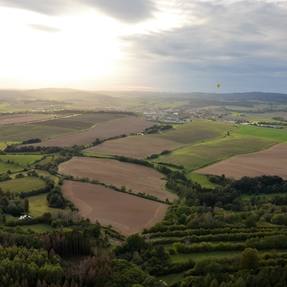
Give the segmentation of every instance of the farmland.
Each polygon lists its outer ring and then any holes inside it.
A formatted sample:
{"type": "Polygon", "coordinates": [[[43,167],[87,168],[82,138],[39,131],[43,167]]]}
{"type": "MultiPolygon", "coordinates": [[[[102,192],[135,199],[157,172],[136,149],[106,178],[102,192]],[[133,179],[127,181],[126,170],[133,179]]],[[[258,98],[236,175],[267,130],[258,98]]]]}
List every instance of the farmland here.
{"type": "Polygon", "coordinates": [[[44,126],[57,127],[65,128],[69,129],[70,128],[78,130],[85,129],[89,128],[96,124],[116,119],[121,118],[126,116],[126,114],[122,113],[109,113],[105,112],[91,113],[85,112],[87,113],[73,114],[63,117],[38,123],[38,125],[44,126]]]}
{"type": "Polygon", "coordinates": [[[8,163],[0,161],[0,174],[5,173],[9,171],[12,172],[16,172],[21,170],[24,169],[19,166],[11,163],[8,163]]]}
{"type": "Polygon", "coordinates": [[[8,155],[0,155],[0,161],[9,162],[17,164],[23,166],[27,166],[32,164],[42,159],[44,157],[40,155],[28,155],[20,154],[14,155],[10,154],[8,155]]]}
{"type": "Polygon", "coordinates": [[[150,168],[144,166],[127,163],[109,159],[103,159],[82,157],[74,157],[73,159],[60,165],[59,168],[59,172],[63,174],[72,176],[76,178],[88,178],[92,180],[97,180],[101,182],[115,186],[119,188],[124,187],[128,190],[138,193],[142,193],[154,196],[162,200],[170,199],[171,201],[177,197],[174,194],[170,193],[165,190],[165,181],[162,174],[150,168]]]}
{"type": "Polygon", "coordinates": [[[132,158],[145,158],[153,154],[158,154],[165,150],[173,150],[181,145],[173,141],[162,138],[160,136],[150,135],[146,135],[144,136],[131,136],[115,140],[107,141],[102,144],[86,150],[89,154],[93,154],[116,155],[124,156],[132,158]]]}
{"type": "Polygon", "coordinates": [[[58,209],[50,208],[47,201],[46,194],[40,194],[42,195],[38,195],[30,197],[29,198],[29,214],[34,217],[37,217],[43,215],[43,214],[48,212],[52,214],[53,214],[57,212],[62,212],[58,209]]]}
{"type": "Polygon", "coordinates": [[[85,145],[90,144],[97,139],[101,139],[101,140],[113,137],[135,133],[143,131],[144,129],[153,125],[151,122],[148,122],[140,118],[132,116],[127,116],[122,118],[118,119],[111,120],[106,122],[100,123],[93,127],[87,130],[78,132],[76,133],[74,132],[64,136],[60,136],[53,139],[47,140],[38,145],[43,146],[54,146],[63,147],[77,145],[85,145]]]}
{"type": "Polygon", "coordinates": [[[0,151],[6,150],[5,149],[6,147],[11,144],[15,144],[18,142],[0,142],[0,151]]]}
{"type": "Polygon", "coordinates": [[[287,144],[280,144],[272,147],[266,150],[261,151],[244,155],[236,156],[196,171],[203,174],[209,174],[220,175],[224,174],[225,176],[237,179],[241,178],[243,176],[247,176],[251,177],[265,175],[276,175],[281,177],[287,179],[287,172],[286,168],[287,164],[287,144]]]}
{"type": "Polygon", "coordinates": [[[211,121],[201,120],[195,120],[195,121],[181,125],[175,125],[173,129],[153,135],[134,136],[105,142],[102,144],[87,150],[90,153],[95,153],[115,155],[120,155],[135,158],[144,158],[155,154],[159,154],[164,151],[171,151],[187,144],[193,144],[204,141],[223,136],[232,128],[232,125],[223,123],[219,123],[211,121]]]}
{"type": "MultiPolygon", "coordinates": [[[[115,127],[117,127],[117,120],[125,119],[129,119],[129,113],[113,112],[80,112],[76,113],[70,112],[62,112],[64,113],[52,114],[40,114],[40,116],[36,114],[29,115],[23,114],[17,114],[1,116],[4,124],[0,125],[0,142],[13,141],[17,141],[19,142],[33,138],[38,138],[42,140],[46,140],[58,137],[64,135],[71,134],[71,138],[75,137],[79,131],[82,131],[81,137],[91,137],[94,141],[97,137],[101,137],[101,133],[103,133],[106,128],[110,130],[114,123],[115,127]],[[96,125],[99,125],[99,134],[93,129],[89,129],[96,125]],[[106,124],[111,121],[113,124],[106,124]]],[[[140,120],[135,119],[135,126],[141,124],[140,120]]],[[[129,132],[126,128],[122,130],[121,133],[129,132]]],[[[114,130],[111,135],[117,135],[114,130]]],[[[119,122],[119,129],[125,122],[121,125],[119,122]]],[[[133,128],[131,128],[131,132],[134,132],[133,128]]],[[[87,143],[91,143],[89,139],[87,143]]],[[[143,129],[146,127],[144,124],[143,129]]]]}
{"type": "MultiPolygon", "coordinates": [[[[208,101],[208,108],[203,109],[201,100],[196,101],[197,111],[189,101],[189,95],[185,95],[186,110],[177,100],[153,101],[161,108],[148,107],[147,102],[143,100],[140,113],[120,112],[58,111],[50,114],[56,117],[22,121],[9,122],[0,126],[0,176],[0,229],[1,245],[27,252],[44,251],[52,261],[53,254],[57,255],[58,268],[42,267],[51,270],[51,277],[64,276],[67,264],[75,273],[78,269],[90,280],[94,265],[103,267],[100,272],[107,266],[107,271],[118,269],[116,279],[123,278],[123,283],[116,286],[175,287],[264,286],[262,279],[269,272],[280,272],[273,278],[284,276],[287,263],[287,183],[286,162],[287,146],[286,128],[267,128],[250,125],[242,120],[241,110],[247,113],[251,108],[232,101],[218,108],[213,101],[208,101]],[[6,141],[16,140],[23,147],[22,139],[36,140],[35,149],[11,147],[5,150],[6,141]],[[245,275],[253,278],[252,284],[239,284],[245,275]],[[260,177],[265,174],[283,177],[260,177]],[[141,282],[136,279],[145,277],[141,282]],[[59,146],[63,148],[46,148],[59,146]]],[[[50,282],[45,285],[42,277],[30,285],[61,286],[50,282]]],[[[71,278],[67,280],[60,281],[70,287],[71,278]]],[[[255,103],[250,114],[258,109],[255,103]]]]}
{"type": "Polygon", "coordinates": [[[226,133],[232,129],[232,125],[227,123],[218,122],[205,120],[195,120],[190,123],[185,123],[187,124],[177,126],[174,130],[171,130],[165,133],[161,134],[161,138],[171,140],[183,144],[193,144],[204,141],[210,140],[215,138],[224,136],[226,133]]]}
{"type": "Polygon", "coordinates": [[[270,128],[266,128],[260,127],[260,128],[253,126],[241,126],[236,132],[239,134],[243,135],[254,136],[262,138],[270,139],[277,142],[283,142],[287,141],[287,130],[281,129],[270,128]]]}
{"type": "Polygon", "coordinates": [[[33,114],[35,113],[30,114],[20,113],[21,114],[16,114],[0,115],[0,126],[9,125],[24,124],[38,122],[53,118],[56,116],[52,114],[33,114]]]}
{"type": "Polygon", "coordinates": [[[44,181],[36,177],[25,177],[23,178],[18,178],[2,182],[0,182],[0,189],[1,189],[6,192],[10,192],[17,193],[26,192],[40,189],[45,187],[46,185],[44,181]]]}
{"type": "Polygon", "coordinates": [[[208,177],[206,175],[194,172],[193,172],[189,174],[189,178],[194,182],[199,184],[203,187],[208,188],[214,188],[218,186],[210,181],[208,177]]]}
{"type": "Polygon", "coordinates": [[[184,166],[188,171],[191,171],[211,164],[218,161],[223,160],[232,156],[239,154],[243,154],[258,151],[269,147],[275,144],[277,142],[268,139],[253,137],[243,136],[239,136],[231,136],[209,141],[204,143],[189,146],[176,150],[170,154],[160,157],[157,161],[175,164],[184,166]]]}
{"type": "Polygon", "coordinates": [[[145,228],[148,228],[161,221],[163,218],[167,209],[166,205],[127,194],[117,192],[102,186],[85,183],[69,181],[65,181],[63,188],[63,194],[69,199],[74,202],[83,217],[88,218],[93,222],[97,222],[98,221],[105,226],[112,225],[117,230],[126,235],[127,235],[139,232],[145,228]]]}
{"type": "Polygon", "coordinates": [[[67,128],[43,126],[39,125],[27,124],[25,125],[16,125],[8,126],[10,125],[0,127],[0,141],[17,141],[19,142],[33,138],[37,138],[44,139],[48,138],[53,137],[67,133],[71,132],[74,130],[71,128],[67,129],[67,128]]]}

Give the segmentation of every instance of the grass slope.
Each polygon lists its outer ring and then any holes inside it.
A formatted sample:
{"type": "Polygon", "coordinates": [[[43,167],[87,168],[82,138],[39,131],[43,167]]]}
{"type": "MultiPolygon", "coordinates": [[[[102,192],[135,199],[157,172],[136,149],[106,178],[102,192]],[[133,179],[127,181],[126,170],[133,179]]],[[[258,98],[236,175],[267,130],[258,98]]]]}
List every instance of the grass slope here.
{"type": "Polygon", "coordinates": [[[201,141],[208,140],[218,137],[222,136],[232,129],[232,125],[227,123],[218,122],[205,120],[195,120],[189,123],[182,125],[176,126],[174,130],[169,131],[160,135],[160,137],[184,144],[192,144],[197,143],[201,141]]]}
{"type": "Polygon", "coordinates": [[[50,208],[48,205],[46,197],[48,196],[46,194],[42,194],[40,195],[29,197],[29,212],[31,216],[36,217],[43,215],[43,214],[48,212],[52,214],[58,211],[62,211],[59,209],[50,208]]]}
{"type": "Polygon", "coordinates": [[[45,139],[66,133],[68,133],[74,131],[74,129],[70,129],[58,127],[40,126],[29,124],[25,125],[20,125],[6,126],[0,127],[0,140],[1,142],[6,141],[20,141],[27,140],[32,138],[36,138],[45,139]]]}
{"type": "Polygon", "coordinates": [[[240,126],[235,132],[241,135],[255,136],[257,137],[271,139],[278,142],[286,142],[287,140],[287,130],[283,129],[265,128],[261,127],[249,126],[240,126]]]}
{"type": "Polygon", "coordinates": [[[208,176],[201,174],[192,172],[192,173],[189,174],[189,177],[192,181],[197,183],[201,185],[202,187],[207,188],[213,188],[217,187],[217,185],[209,181],[208,176]]]}
{"type": "Polygon", "coordinates": [[[8,171],[15,172],[22,170],[22,168],[14,164],[2,162],[0,160],[0,174],[8,172],[8,171]]]}
{"type": "Polygon", "coordinates": [[[17,164],[24,166],[27,166],[32,164],[37,161],[41,160],[44,157],[41,155],[0,155],[0,160],[5,161],[10,161],[17,164]]]}
{"type": "Polygon", "coordinates": [[[36,177],[26,177],[22,178],[19,178],[6,181],[2,182],[0,182],[0,188],[4,191],[9,192],[7,191],[12,192],[19,193],[24,192],[41,189],[41,188],[45,187],[45,182],[42,180],[36,177]]]}
{"type": "Polygon", "coordinates": [[[195,170],[197,169],[238,154],[244,154],[258,151],[270,147],[277,142],[269,139],[260,138],[251,136],[234,135],[232,136],[226,137],[194,145],[190,145],[186,147],[177,150],[168,155],[159,157],[158,161],[180,165],[182,165],[189,171],[195,170]]]}

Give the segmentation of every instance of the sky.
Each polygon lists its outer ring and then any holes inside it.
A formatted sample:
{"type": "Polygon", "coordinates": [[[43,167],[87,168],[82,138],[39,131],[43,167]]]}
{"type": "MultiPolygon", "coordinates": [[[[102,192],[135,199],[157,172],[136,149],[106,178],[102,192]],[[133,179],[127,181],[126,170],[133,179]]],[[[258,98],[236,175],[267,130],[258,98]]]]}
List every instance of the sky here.
{"type": "Polygon", "coordinates": [[[220,92],[264,91],[287,92],[287,1],[277,0],[0,0],[0,89],[24,89],[54,87],[74,88],[90,90],[135,90],[177,92],[204,91],[209,92],[218,91],[217,83],[221,83],[220,92]]]}

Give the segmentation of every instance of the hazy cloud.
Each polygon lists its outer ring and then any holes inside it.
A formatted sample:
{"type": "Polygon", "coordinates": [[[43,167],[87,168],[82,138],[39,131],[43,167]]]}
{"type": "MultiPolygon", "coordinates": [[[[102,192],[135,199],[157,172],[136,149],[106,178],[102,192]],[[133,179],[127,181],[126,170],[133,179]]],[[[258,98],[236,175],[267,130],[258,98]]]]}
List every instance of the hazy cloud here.
{"type": "Polygon", "coordinates": [[[0,5],[2,5],[10,7],[17,7],[23,9],[29,10],[45,14],[58,14],[62,12],[69,7],[69,1],[65,0],[0,0],[0,5]]]}
{"type": "Polygon", "coordinates": [[[153,3],[149,0],[82,0],[0,0],[0,5],[3,5],[11,7],[16,7],[41,13],[50,15],[63,13],[75,7],[80,6],[86,5],[93,8],[98,9],[110,16],[126,22],[137,22],[146,19],[152,15],[152,11],[154,7],[153,3]]]}
{"type": "MultiPolygon", "coordinates": [[[[121,66],[122,72],[116,80],[127,85],[131,84],[172,88],[184,90],[205,90],[208,86],[213,87],[216,82],[224,82],[223,86],[231,89],[243,86],[249,89],[269,88],[275,90],[287,92],[287,35],[286,31],[287,23],[287,0],[281,0],[0,0],[0,5],[20,8],[39,12],[48,15],[63,14],[72,9],[92,8],[114,18],[127,23],[119,35],[117,40],[120,44],[118,50],[122,49],[124,62],[121,66]],[[144,20],[151,20],[137,25],[133,24],[144,20]]],[[[51,26],[31,25],[35,29],[47,32],[59,31],[51,26]]],[[[88,24],[89,31],[93,30],[92,25],[88,24]]],[[[41,24],[51,23],[38,21],[41,24]]]]}
{"type": "Polygon", "coordinates": [[[87,3],[94,6],[100,9],[107,14],[113,17],[124,21],[131,22],[137,22],[145,19],[151,16],[154,8],[153,3],[149,0],[114,0],[110,1],[104,0],[86,0],[86,4],[87,3]]]}
{"type": "Polygon", "coordinates": [[[32,25],[28,25],[32,28],[36,30],[47,32],[53,33],[61,31],[60,29],[53,27],[44,25],[36,24],[30,24],[32,25]]]}
{"type": "Polygon", "coordinates": [[[236,76],[240,82],[245,77],[255,77],[259,78],[263,75],[273,77],[280,76],[283,85],[287,90],[287,78],[284,85],[282,79],[287,71],[287,35],[286,31],[287,23],[287,7],[286,2],[280,1],[223,1],[195,1],[180,1],[185,12],[190,18],[195,17],[204,20],[200,24],[192,22],[176,30],[160,33],[154,33],[143,36],[136,36],[128,39],[132,45],[135,57],[147,60],[162,73],[168,74],[176,81],[182,82],[182,78],[190,80],[195,74],[208,80],[213,76],[214,81],[220,77],[224,81],[236,76]]]}

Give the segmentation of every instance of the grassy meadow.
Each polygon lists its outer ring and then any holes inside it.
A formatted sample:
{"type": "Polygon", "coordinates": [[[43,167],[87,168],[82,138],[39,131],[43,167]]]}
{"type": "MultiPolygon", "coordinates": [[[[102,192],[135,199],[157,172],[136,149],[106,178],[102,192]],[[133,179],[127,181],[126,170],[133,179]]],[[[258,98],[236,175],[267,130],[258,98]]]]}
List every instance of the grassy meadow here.
{"type": "Polygon", "coordinates": [[[232,129],[232,125],[227,123],[218,122],[206,120],[195,120],[191,122],[181,125],[175,126],[174,129],[161,134],[160,137],[174,141],[183,144],[192,144],[208,140],[215,138],[224,136],[226,133],[232,129]]]}
{"type": "Polygon", "coordinates": [[[10,154],[8,155],[0,155],[0,161],[9,162],[17,164],[23,166],[28,166],[42,159],[44,157],[41,155],[24,155],[20,154],[14,155],[10,154]]]}
{"type": "Polygon", "coordinates": [[[10,180],[2,182],[0,182],[0,187],[3,191],[8,192],[12,192],[16,193],[27,192],[40,189],[45,187],[46,185],[44,181],[39,178],[35,177],[24,177],[22,178],[17,178],[10,180]]]}
{"type": "Polygon", "coordinates": [[[0,174],[5,173],[7,173],[9,171],[13,173],[13,172],[17,172],[22,170],[23,168],[17,165],[10,163],[8,163],[0,161],[0,174]]]}
{"type": "Polygon", "coordinates": [[[286,142],[287,140],[287,130],[283,129],[268,128],[252,126],[240,126],[236,131],[239,135],[254,136],[261,138],[269,139],[273,140],[277,142],[286,142]]]}
{"type": "Polygon", "coordinates": [[[48,205],[47,198],[47,194],[41,194],[35,196],[29,197],[29,212],[31,216],[36,217],[43,215],[43,214],[48,212],[52,214],[58,211],[59,213],[60,209],[58,209],[50,208],[48,205]]]}
{"type": "Polygon", "coordinates": [[[188,171],[192,171],[211,164],[221,160],[223,160],[235,155],[248,153],[255,152],[260,150],[265,149],[277,143],[276,142],[268,139],[261,138],[248,136],[244,136],[236,135],[213,140],[199,144],[187,146],[176,150],[170,154],[165,156],[161,156],[157,161],[164,162],[184,166],[188,171]]]}
{"type": "Polygon", "coordinates": [[[189,179],[193,180],[192,181],[197,183],[201,185],[202,187],[207,188],[215,188],[217,185],[209,181],[209,180],[208,176],[201,174],[193,172],[191,173],[189,173],[189,179]]]}
{"type": "MultiPolygon", "coordinates": [[[[287,141],[287,131],[284,129],[277,129],[249,126],[233,126],[232,128],[228,128],[224,133],[219,136],[197,143],[193,143],[187,144],[182,147],[175,150],[171,153],[166,155],[161,156],[155,161],[174,164],[183,166],[190,172],[236,155],[245,154],[259,151],[270,147],[275,144],[287,141]]],[[[214,128],[217,130],[215,126],[211,125],[206,121],[201,123],[209,126],[209,128],[214,128]]],[[[190,140],[190,135],[186,131],[186,141],[190,140]]],[[[195,175],[190,175],[196,180],[200,180],[199,178],[195,178],[195,175]]]]}

